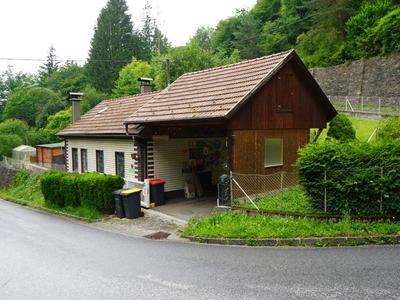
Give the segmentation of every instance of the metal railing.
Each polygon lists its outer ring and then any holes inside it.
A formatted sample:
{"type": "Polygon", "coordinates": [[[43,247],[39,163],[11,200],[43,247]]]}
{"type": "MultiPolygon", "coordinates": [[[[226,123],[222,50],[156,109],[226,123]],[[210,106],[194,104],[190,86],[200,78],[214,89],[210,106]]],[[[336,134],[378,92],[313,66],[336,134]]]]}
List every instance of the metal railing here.
{"type": "Polygon", "coordinates": [[[366,97],[362,96],[352,96],[330,95],[328,98],[332,104],[337,110],[349,112],[358,112],[376,114],[387,114],[400,115],[400,97],[390,97],[370,96],[366,97]]]}

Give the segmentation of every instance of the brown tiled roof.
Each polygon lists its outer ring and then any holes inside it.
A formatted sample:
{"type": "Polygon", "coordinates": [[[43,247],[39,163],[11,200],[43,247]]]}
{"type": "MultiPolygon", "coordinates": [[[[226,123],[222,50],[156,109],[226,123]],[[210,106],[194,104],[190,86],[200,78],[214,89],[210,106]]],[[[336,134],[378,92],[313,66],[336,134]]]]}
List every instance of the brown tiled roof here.
{"type": "MultiPolygon", "coordinates": [[[[128,117],[135,111],[141,107],[160,92],[151,92],[153,93],[148,93],[113,99],[103,101],[96,106],[80,118],[79,120],[57,133],[58,136],[70,136],[101,135],[105,136],[120,135],[125,135],[125,129],[124,120],[128,117]]],[[[132,130],[132,124],[128,127],[132,130]]]]}
{"type": "Polygon", "coordinates": [[[234,64],[197,72],[187,73],[178,78],[171,86],[160,93],[131,115],[125,122],[133,124],[194,119],[219,118],[224,118],[228,117],[230,112],[234,110],[244,102],[263,83],[270,78],[273,73],[283,64],[285,60],[294,50],[284,52],[234,64]]]}

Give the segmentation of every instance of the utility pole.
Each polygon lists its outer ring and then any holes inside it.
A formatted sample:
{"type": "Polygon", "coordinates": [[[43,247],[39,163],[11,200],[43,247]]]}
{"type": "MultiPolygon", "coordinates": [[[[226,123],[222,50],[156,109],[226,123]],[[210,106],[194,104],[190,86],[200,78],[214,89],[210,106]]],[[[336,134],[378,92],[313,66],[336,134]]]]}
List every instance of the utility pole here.
{"type": "Polygon", "coordinates": [[[170,60],[168,59],[166,59],[167,67],[167,87],[171,86],[170,85],[170,60]]]}

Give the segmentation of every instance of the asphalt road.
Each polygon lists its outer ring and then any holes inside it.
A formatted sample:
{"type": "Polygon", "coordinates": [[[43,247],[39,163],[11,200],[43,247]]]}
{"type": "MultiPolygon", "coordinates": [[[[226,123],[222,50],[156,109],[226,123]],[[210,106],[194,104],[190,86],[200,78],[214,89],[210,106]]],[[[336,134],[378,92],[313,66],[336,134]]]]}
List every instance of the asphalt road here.
{"type": "Polygon", "coordinates": [[[320,248],[282,247],[252,247],[205,245],[173,240],[152,240],[124,235],[98,229],[64,218],[39,212],[0,200],[0,299],[193,299],[400,299],[400,246],[375,246],[320,248]]]}

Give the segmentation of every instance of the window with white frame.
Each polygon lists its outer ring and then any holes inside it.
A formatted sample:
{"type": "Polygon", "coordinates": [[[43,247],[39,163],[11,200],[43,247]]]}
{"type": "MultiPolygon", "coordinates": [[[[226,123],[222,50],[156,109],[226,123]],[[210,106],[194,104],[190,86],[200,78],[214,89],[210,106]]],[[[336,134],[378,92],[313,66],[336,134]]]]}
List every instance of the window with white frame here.
{"type": "Polygon", "coordinates": [[[87,154],[87,149],[81,149],[81,172],[83,173],[88,171],[88,167],[87,154]]]}
{"type": "Polygon", "coordinates": [[[74,148],[72,148],[72,171],[74,172],[78,172],[78,149],[74,148]]]}
{"type": "Polygon", "coordinates": [[[120,175],[122,177],[126,176],[125,175],[124,156],[124,152],[117,152],[115,153],[116,165],[116,175],[120,175]]]}
{"type": "Polygon", "coordinates": [[[104,173],[104,152],[101,150],[96,150],[96,171],[99,173],[104,173]]]}
{"type": "Polygon", "coordinates": [[[283,142],[282,138],[266,138],[264,144],[264,167],[268,167],[281,166],[283,165],[283,142]]]}

